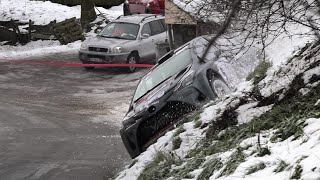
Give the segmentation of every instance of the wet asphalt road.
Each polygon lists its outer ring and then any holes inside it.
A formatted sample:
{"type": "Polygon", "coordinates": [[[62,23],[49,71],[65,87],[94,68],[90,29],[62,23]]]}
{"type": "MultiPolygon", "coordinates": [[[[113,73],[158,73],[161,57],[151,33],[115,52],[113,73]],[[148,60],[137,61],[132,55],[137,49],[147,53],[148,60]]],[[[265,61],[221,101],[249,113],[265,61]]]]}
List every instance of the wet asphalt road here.
{"type": "MultiPolygon", "coordinates": [[[[26,63],[13,63],[1,61],[0,66],[0,180],[34,179],[57,180],[91,180],[108,179],[112,177],[131,161],[122,143],[119,133],[122,118],[128,107],[128,103],[139,78],[147,71],[142,69],[135,73],[129,74],[105,68],[99,68],[93,71],[86,71],[82,68],[76,67],[60,67],[44,65],[33,65],[26,63]]],[[[43,57],[27,58],[32,60],[47,61],[79,62],[76,54],[59,54],[43,57]]]]}

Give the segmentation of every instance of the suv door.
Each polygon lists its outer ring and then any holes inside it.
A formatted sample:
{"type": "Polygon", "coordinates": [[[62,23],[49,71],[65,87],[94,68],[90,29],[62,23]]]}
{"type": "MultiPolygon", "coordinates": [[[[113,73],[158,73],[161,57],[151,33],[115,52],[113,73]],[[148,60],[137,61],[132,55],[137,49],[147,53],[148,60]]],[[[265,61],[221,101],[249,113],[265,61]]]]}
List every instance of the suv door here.
{"type": "Polygon", "coordinates": [[[161,21],[163,20],[161,19],[159,20],[157,20],[149,22],[150,24],[151,31],[154,42],[155,43],[159,41],[165,41],[166,37],[166,30],[164,26],[163,26],[161,21]]]}
{"type": "Polygon", "coordinates": [[[140,50],[140,56],[150,63],[156,62],[155,61],[156,56],[155,49],[155,43],[161,41],[165,41],[167,37],[166,33],[166,29],[162,22],[163,21],[164,23],[164,19],[159,19],[157,20],[151,21],[143,25],[142,29],[141,30],[141,36],[144,34],[148,34],[151,36],[150,37],[146,39],[142,39],[140,45],[141,45],[140,50]]]}
{"type": "Polygon", "coordinates": [[[165,27],[161,24],[162,19],[155,20],[150,22],[149,23],[151,31],[151,37],[153,45],[153,51],[152,56],[154,60],[156,56],[155,51],[155,43],[159,42],[160,41],[165,41],[167,37],[166,36],[166,31],[165,27]]]}
{"type": "Polygon", "coordinates": [[[140,52],[140,56],[142,59],[142,60],[150,58],[152,58],[152,53],[153,55],[155,48],[154,50],[154,45],[152,37],[152,34],[149,23],[147,23],[143,25],[140,33],[140,37],[142,37],[143,34],[149,34],[150,37],[145,39],[141,39],[140,42],[140,48],[139,46],[140,52]]]}

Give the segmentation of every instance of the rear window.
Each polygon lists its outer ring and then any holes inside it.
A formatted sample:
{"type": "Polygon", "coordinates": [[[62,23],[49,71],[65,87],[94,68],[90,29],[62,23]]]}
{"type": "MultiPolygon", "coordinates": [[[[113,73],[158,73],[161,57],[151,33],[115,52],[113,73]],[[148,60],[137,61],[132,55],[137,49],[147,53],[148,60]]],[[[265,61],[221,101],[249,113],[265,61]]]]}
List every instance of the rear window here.
{"type": "Polygon", "coordinates": [[[166,27],[165,20],[163,19],[161,19],[160,22],[162,25],[165,31],[167,30],[167,25],[166,27]]]}
{"type": "Polygon", "coordinates": [[[149,22],[150,27],[151,29],[152,35],[156,35],[161,33],[165,31],[162,25],[159,20],[157,20],[149,22]]]}
{"type": "Polygon", "coordinates": [[[144,25],[141,31],[141,35],[146,34],[152,35],[151,34],[151,30],[149,24],[150,23],[148,23],[144,25]]]}

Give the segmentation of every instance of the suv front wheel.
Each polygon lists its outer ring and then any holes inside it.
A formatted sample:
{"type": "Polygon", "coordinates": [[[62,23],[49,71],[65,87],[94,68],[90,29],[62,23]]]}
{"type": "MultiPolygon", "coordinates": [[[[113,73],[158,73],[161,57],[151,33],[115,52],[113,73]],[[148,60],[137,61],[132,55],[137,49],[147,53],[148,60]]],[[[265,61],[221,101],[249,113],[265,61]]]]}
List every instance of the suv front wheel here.
{"type": "MultiPolygon", "coordinates": [[[[138,64],[138,61],[139,57],[136,53],[132,53],[128,56],[127,61],[126,63],[129,64],[138,64]]],[[[136,71],[136,67],[132,66],[130,67],[128,67],[127,70],[129,73],[132,73],[136,71]]]]}

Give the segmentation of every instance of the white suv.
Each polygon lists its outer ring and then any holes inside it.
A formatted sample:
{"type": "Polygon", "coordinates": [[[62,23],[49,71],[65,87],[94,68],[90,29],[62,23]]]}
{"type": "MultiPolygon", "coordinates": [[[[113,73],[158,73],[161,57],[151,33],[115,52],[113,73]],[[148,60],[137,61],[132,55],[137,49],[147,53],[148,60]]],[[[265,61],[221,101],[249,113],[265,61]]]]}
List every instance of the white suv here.
{"type": "MultiPolygon", "coordinates": [[[[159,41],[166,41],[167,37],[166,28],[163,15],[149,14],[134,14],[136,15],[121,16],[111,22],[95,37],[84,41],[81,46],[79,53],[80,60],[85,64],[128,63],[128,64],[145,63],[155,63],[155,43],[159,41]]],[[[137,69],[134,67],[128,67],[128,72],[133,72],[137,69]]],[[[84,67],[87,69],[92,69],[95,67],[84,67]]]]}

